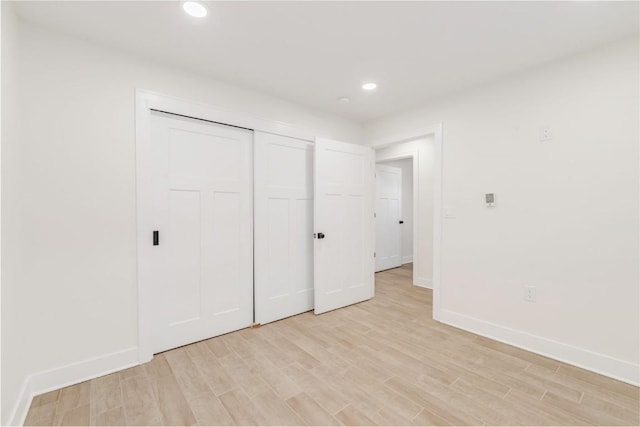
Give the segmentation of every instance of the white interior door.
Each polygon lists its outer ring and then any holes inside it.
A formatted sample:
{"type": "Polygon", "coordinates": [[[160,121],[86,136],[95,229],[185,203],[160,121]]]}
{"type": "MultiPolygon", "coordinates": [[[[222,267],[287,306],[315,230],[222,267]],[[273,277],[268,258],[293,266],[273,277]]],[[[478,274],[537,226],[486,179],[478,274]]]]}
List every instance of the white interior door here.
{"type": "Polygon", "coordinates": [[[369,299],[374,296],[374,184],[374,150],[368,147],[323,139],[316,139],[315,146],[314,191],[314,232],[317,236],[314,241],[315,313],[318,314],[369,299]]]}
{"type": "Polygon", "coordinates": [[[155,217],[158,233],[158,245],[154,246],[155,262],[153,282],[153,352],[155,353],[249,326],[253,318],[252,132],[241,129],[163,113],[153,112],[151,130],[155,217]]]}
{"type": "Polygon", "coordinates": [[[401,252],[402,244],[401,210],[402,186],[402,169],[378,164],[376,168],[376,243],[375,272],[402,266],[402,256],[401,252]]]}
{"type": "Polygon", "coordinates": [[[256,322],[264,324],[313,309],[313,144],[309,142],[255,131],[254,143],[255,193],[255,306],[256,322]]]}

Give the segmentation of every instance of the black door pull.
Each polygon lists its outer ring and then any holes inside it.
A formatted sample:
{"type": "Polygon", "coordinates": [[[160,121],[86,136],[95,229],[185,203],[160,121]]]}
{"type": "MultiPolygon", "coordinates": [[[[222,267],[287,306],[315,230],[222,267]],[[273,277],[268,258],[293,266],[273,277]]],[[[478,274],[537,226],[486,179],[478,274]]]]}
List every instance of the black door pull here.
{"type": "Polygon", "coordinates": [[[404,222],[405,221],[401,220],[400,219],[399,224],[404,224],[404,222]]]}
{"type": "Polygon", "coordinates": [[[325,238],[325,234],[323,233],[318,233],[317,236],[318,239],[323,239],[325,238]]]}
{"type": "Polygon", "coordinates": [[[153,233],[153,244],[154,246],[158,246],[159,244],[159,232],[158,230],[154,230],[153,233]]]}

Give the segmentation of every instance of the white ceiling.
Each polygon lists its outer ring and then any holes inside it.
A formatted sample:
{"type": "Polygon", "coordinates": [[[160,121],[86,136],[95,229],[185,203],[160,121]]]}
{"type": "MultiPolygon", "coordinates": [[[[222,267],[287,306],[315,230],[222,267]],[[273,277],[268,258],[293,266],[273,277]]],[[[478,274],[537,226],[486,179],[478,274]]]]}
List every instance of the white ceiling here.
{"type": "Polygon", "coordinates": [[[200,20],[186,16],[177,1],[65,1],[25,2],[16,4],[16,11],[23,19],[226,81],[361,122],[367,121],[426,102],[438,96],[482,83],[563,56],[631,35],[639,31],[639,2],[393,2],[244,2],[208,2],[210,16],[200,20]],[[375,80],[380,86],[374,93],[363,93],[359,86],[366,80],[375,80]],[[351,102],[345,105],[335,101],[340,96],[350,96],[351,102]]]}

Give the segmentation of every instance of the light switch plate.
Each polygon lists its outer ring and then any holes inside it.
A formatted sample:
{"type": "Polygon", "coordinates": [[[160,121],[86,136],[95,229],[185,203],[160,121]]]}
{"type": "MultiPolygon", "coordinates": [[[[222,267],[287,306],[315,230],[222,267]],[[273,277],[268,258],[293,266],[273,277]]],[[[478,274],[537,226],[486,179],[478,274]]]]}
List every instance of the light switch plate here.
{"type": "Polygon", "coordinates": [[[457,210],[455,206],[448,206],[444,208],[444,218],[451,219],[453,219],[457,217],[457,210]]]}
{"type": "Polygon", "coordinates": [[[552,139],[552,136],[551,129],[547,126],[540,128],[539,140],[545,142],[543,141],[548,141],[552,139]]]}

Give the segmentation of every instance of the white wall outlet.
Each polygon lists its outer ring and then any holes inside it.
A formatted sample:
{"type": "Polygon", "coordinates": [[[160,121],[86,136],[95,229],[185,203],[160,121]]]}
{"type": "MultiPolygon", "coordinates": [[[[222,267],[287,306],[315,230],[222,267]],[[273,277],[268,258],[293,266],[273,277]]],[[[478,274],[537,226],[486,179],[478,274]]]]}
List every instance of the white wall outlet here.
{"type": "Polygon", "coordinates": [[[524,289],[524,300],[528,302],[536,302],[536,287],[534,286],[525,286],[524,289]]]}
{"type": "Polygon", "coordinates": [[[551,130],[548,126],[546,126],[540,129],[539,140],[542,141],[548,141],[552,139],[552,135],[551,130]]]}

